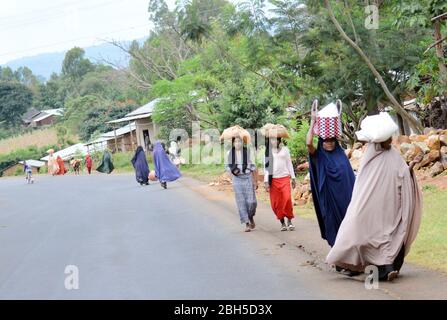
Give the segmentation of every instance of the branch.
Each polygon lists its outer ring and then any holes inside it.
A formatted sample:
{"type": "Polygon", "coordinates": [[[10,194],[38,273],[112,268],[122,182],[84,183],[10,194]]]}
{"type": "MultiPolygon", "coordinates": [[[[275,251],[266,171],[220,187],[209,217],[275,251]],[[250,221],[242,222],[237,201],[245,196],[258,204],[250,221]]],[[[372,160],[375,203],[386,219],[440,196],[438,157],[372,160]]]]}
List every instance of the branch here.
{"type": "Polygon", "coordinates": [[[394,107],[394,108],[403,118],[407,120],[412,127],[416,130],[421,133],[423,129],[422,125],[414,118],[406,112],[404,108],[399,104],[395,97],[391,93],[382,77],[370,60],[363,51],[345,32],[339,23],[335,16],[332,8],[328,0],[324,0],[325,5],[329,13],[330,18],[341,35],[349,44],[357,52],[367,65],[376,78],[380,84],[386,95],[394,107]]]}
{"type": "Polygon", "coordinates": [[[429,50],[438,45],[444,41],[447,40],[447,36],[445,36],[445,37],[437,41],[429,46],[424,52],[425,55],[429,50]]]}
{"type": "Polygon", "coordinates": [[[447,19],[447,12],[445,13],[444,13],[435,17],[434,17],[430,20],[433,22],[437,20],[442,20],[447,19]]]}

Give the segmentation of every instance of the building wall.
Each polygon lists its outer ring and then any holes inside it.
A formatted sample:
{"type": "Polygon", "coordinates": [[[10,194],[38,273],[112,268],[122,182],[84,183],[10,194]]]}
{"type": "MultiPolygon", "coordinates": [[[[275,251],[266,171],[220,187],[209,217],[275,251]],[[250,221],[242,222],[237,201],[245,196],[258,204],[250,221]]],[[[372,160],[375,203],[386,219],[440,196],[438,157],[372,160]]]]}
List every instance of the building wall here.
{"type": "Polygon", "coordinates": [[[136,127],[137,145],[143,147],[147,152],[147,147],[145,142],[144,139],[144,130],[148,130],[150,142],[151,143],[153,144],[157,139],[158,132],[159,132],[157,127],[152,121],[150,117],[142,119],[140,119],[136,120],[136,127]]]}
{"type": "MultiPolygon", "coordinates": [[[[126,152],[133,151],[136,149],[137,145],[135,135],[135,131],[133,131],[132,134],[132,139],[130,133],[117,137],[116,142],[116,147],[118,152],[126,152]]],[[[107,148],[113,151],[115,151],[115,139],[113,138],[107,141],[107,148]]]]}
{"type": "Polygon", "coordinates": [[[52,123],[53,125],[54,119],[55,121],[54,116],[49,116],[51,117],[48,117],[42,120],[37,122],[33,121],[32,124],[33,125],[38,127],[46,125],[51,125],[52,123]]]}

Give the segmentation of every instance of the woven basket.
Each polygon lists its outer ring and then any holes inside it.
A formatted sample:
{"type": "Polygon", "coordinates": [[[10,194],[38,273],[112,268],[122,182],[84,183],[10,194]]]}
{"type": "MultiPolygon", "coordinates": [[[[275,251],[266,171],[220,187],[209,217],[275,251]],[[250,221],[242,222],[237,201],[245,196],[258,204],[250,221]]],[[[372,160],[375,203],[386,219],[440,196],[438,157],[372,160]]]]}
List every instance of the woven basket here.
{"type": "Polygon", "coordinates": [[[287,130],[283,125],[267,123],[267,124],[262,127],[260,131],[265,136],[269,138],[290,138],[289,134],[287,130]]]}
{"type": "Polygon", "coordinates": [[[246,144],[250,143],[251,139],[249,132],[241,127],[237,125],[235,125],[224,130],[220,138],[222,140],[230,140],[234,138],[238,138],[242,139],[246,144]]]}
{"type": "MultiPolygon", "coordinates": [[[[342,125],[341,121],[342,103],[339,99],[336,102],[336,108],[338,109],[338,113],[336,116],[335,114],[329,117],[320,116],[318,113],[317,119],[313,129],[315,134],[323,139],[332,138],[340,138],[342,135],[342,125]]],[[[326,109],[329,105],[325,107],[326,109]]]]}

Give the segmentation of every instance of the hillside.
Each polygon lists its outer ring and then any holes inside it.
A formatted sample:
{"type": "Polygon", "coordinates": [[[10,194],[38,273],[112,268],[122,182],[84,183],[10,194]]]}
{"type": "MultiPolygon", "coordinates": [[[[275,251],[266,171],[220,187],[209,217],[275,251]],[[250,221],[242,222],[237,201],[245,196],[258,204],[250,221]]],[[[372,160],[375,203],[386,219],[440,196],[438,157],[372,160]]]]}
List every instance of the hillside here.
{"type": "MultiPolygon", "coordinates": [[[[46,53],[18,59],[8,62],[3,66],[8,66],[14,70],[20,67],[24,67],[25,66],[31,69],[34,74],[46,78],[44,79],[49,79],[52,73],[60,73],[63,60],[65,55],[68,50],[60,52],[46,53]]],[[[128,64],[128,56],[120,49],[108,43],[104,43],[99,45],[84,48],[86,54],[86,58],[90,59],[93,62],[99,62],[104,59],[118,63],[124,66],[128,64]]],[[[136,40],[142,44],[144,38],[136,40]]]]}
{"type": "Polygon", "coordinates": [[[5,154],[21,149],[32,146],[39,148],[49,145],[57,144],[57,134],[55,128],[48,128],[46,129],[38,130],[28,133],[22,135],[0,140],[0,154],[5,154]]]}

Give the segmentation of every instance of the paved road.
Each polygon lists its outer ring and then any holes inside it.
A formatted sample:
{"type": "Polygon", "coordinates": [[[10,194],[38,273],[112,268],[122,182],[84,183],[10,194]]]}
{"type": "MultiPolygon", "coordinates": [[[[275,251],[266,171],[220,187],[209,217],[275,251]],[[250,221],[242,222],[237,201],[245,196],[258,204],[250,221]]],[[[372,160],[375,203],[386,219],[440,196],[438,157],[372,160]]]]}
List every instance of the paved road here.
{"type": "Polygon", "coordinates": [[[369,292],[353,281],[343,282],[331,275],[322,278],[322,272],[298,266],[308,258],[294,248],[284,248],[275,237],[260,229],[249,234],[243,233],[236,214],[187,187],[182,180],[171,184],[164,191],[157,183],[144,187],[138,186],[132,175],[93,175],[88,176],[38,177],[35,185],[26,185],[24,179],[0,179],[0,298],[47,299],[272,299],[366,298],[390,298],[382,292],[369,292]],[[64,285],[67,276],[64,272],[67,265],[76,265],[79,271],[79,290],[67,290],[64,285]]]}

